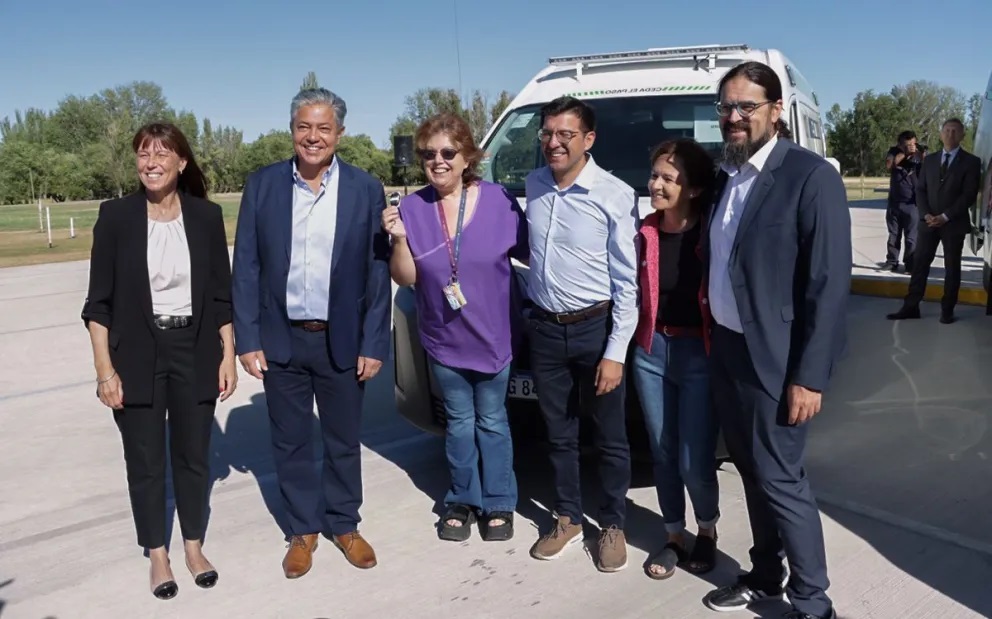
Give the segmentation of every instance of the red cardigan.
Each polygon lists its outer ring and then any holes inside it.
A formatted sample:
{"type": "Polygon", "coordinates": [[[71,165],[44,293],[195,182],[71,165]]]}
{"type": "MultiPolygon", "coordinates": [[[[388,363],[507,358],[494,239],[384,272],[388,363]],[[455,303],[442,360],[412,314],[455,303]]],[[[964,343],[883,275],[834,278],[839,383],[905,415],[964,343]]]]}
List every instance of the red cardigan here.
{"type": "MultiPolygon", "coordinates": [[[[639,294],[640,298],[638,323],[634,335],[635,340],[645,351],[650,353],[656,326],[658,310],[659,238],[659,228],[661,221],[661,212],[655,212],[645,217],[639,231],[640,242],[642,253],[638,269],[639,294]]],[[[708,355],[710,347],[711,316],[708,298],[708,268],[704,263],[700,288],[698,293],[699,305],[702,317],[702,330],[705,347],[708,355]]],[[[696,256],[702,262],[702,240],[707,228],[705,218],[701,218],[699,224],[701,226],[699,243],[696,248],[696,256]]]]}

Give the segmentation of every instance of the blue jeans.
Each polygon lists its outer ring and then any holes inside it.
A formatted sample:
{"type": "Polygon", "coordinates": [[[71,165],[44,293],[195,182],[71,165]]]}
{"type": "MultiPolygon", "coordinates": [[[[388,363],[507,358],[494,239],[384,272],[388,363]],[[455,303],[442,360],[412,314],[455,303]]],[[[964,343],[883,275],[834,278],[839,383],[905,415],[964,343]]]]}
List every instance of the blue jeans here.
{"type": "Polygon", "coordinates": [[[719,426],[711,403],[708,360],[702,339],[695,337],[668,337],[656,332],[653,337],[652,352],[648,353],[640,346],[635,347],[633,373],[645,420],[654,463],[654,475],[660,507],[668,533],[677,533],[685,530],[685,489],[689,493],[699,528],[711,529],[719,518],[719,491],[716,473],[716,446],[719,426]]]}
{"type": "Polygon", "coordinates": [[[446,453],[452,482],[445,498],[445,505],[462,504],[478,508],[485,514],[500,511],[515,512],[518,495],[516,479],[513,467],[513,451],[506,407],[506,401],[510,370],[509,365],[497,374],[490,374],[447,366],[431,361],[431,368],[442,394],[447,418],[446,453]]]}

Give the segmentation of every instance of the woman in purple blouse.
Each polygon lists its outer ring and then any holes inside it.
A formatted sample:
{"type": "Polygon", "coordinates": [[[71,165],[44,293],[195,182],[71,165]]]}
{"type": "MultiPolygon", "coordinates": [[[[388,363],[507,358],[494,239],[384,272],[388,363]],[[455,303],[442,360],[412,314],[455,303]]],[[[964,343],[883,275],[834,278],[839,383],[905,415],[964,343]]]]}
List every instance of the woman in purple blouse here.
{"type": "Polygon", "coordinates": [[[481,180],[476,170],[484,154],[475,144],[468,124],[458,115],[441,114],[428,119],[416,131],[415,144],[430,185],[403,199],[398,207],[388,207],[383,215],[383,226],[394,242],[389,270],[398,285],[414,285],[420,337],[443,398],[447,421],[446,452],[451,479],[439,532],[441,539],[464,542],[471,534],[471,525],[480,520],[480,533],[485,540],[509,540],[513,534],[513,515],[517,500],[517,487],[513,464],[513,451],[505,404],[512,356],[515,308],[510,293],[514,275],[510,257],[526,262],[528,251],[527,221],[515,198],[499,185],[481,180]]]}

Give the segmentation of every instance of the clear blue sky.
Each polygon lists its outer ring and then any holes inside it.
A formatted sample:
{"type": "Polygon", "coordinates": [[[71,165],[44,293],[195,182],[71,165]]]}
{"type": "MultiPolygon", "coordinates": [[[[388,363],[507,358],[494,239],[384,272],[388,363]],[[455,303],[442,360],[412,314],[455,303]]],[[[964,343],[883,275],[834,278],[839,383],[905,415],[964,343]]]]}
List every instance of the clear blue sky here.
{"type": "MultiPolygon", "coordinates": [[[[390,124],[403,109],[404,97],[425,86],[458,87],[454,0],[295,1],[175,0],[153,3],[109,0],[0,0],[0,118],[29,107],[52,109],[68,94],[85,95],[136,79],[158,82],[172,106],[243,130],[246,142],[269,130],[287,128],[289,102],[308,70],[316,71],[320,83],[343,95],[349,106],[348,133],[368,133],[380,146],[386,143],[390,124]]],[[[816,88],[826,111],[835,101],[847,108],[856,92],[870,88],[881,91],[916,78],[931,80],[971,93],[984,90],[992,67],[992,0],[902,0],[893,3],[874,0],[697,0],[688,2],[621,0],[462,0],[458,5],[463,93],[478,88],[493,95],[504,89],[515,92],[554,55],[616,51],[691,44],[738,43],[782,49],[816,88]]]]}

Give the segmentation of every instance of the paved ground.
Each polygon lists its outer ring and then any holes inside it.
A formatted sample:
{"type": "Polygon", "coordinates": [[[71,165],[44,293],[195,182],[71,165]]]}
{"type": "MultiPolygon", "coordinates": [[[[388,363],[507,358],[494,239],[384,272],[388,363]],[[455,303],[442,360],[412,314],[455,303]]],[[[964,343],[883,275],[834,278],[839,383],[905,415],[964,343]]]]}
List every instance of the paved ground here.
{"type": "MultiPolygon", "coordinates": [[[[7,363],[0,375],[0,488],[0,618],[5,619],[143,617],[375,617],[430,618],[460,614],[478,617],[712,617],[699,601],[715,582],[726,582],[747,559],[749,540],[740,485],[732,466],[720,472],[723,512],[720,567],[704,580],[684,574],[662,584],[646,578],[640,568],[662,536],[662,525],[646,470],[639,472],[629,496],[630,569],[614,575],[598,574],[589,555],[578,547],[551,564],[532,561],[526,552],[548,519],[548,472],[541,455],[521,447],[517,464],[521,487],[517,538],[504,544],[438,542],[433,531],[435,505],[446,484],[442,443],[411,428],[394,413],[389,365],[368,391],[364,442],[365,500],[363,530],[380,555],[380,567],[366,573],[351,568],[329,543],[321,544],[313,571],[300,581],[286,581],[279,570],[284,547],[276,520],[280,511],[269,452],[265,403],[258,383],[244,375],[237,395],[218,409],[213,448],[214,488],[207,551],[222,576],[215,590],[199,591],[184,568],[179,545],[173,561],[180,586],[179,598],[163,603],[148,594],[146,563],[135,545],[118,434],[109,414],[95,398],[88,342],[78,317],[86,284],[85,262],[0,270],[0,348],[7,363]]],[[[992,616],[992,536],[986,522],[992,510],[992,441],[990,437],[992,324],[977,307],[962,307],[957,325],[939,325],[935,306],[924,308],[925,320],[894,324],[883,319],[895,301],[855,297],[849,311],[852,352],[841,367],[811,432],[807,467],[822,508],[834,599],[843,618],[958,618],[992,616]]],[[[874,249],[856,225],[856,250],[870,257],[874,249]]],[[[783,606],[773,605],[742,617],[777,617],[783,606]]]]}
{"type": "MultiPolygon", "coordinates": [[[[866,279],[908,283],[909,277],[903,270],[898,273],[882,270],[885,260],[888,234],[885,221],[886,201],[882,199],[860,201],[852,203],[855,207],[851,209],[852,225],[852,233],[854,244],[853,266],[855,275],[866,279]]],[[[962,288],[977,288],[981,286],[982,270],[982,257],[973,255],[970,244],[966,241],[962,263],[962,288]]],[[[930,271],[930,282],[934,284],[942,283],[944,275],[942,248],[938,248],[938,253],[930,271]]]]}

